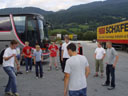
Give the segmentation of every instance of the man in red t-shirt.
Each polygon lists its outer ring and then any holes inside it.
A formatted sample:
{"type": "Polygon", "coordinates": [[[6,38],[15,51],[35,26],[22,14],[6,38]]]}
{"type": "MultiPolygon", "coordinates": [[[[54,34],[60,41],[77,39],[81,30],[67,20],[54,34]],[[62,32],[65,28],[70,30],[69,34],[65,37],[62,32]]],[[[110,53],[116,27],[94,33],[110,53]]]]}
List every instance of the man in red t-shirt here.
{"type": "Polygon", "coordinates": [[[25,42],[25,47],[24,47],[22,52],[23,52],[24,57],[26,66],[26,72],[28,73],[29,70],[32,71],[32,58],[31,47],[29,46],[29,42],[25,42]],[[28,67],[29,65],[29,69],[28,67]]]}
{"type": "Polygon", "coordinates": [[[49,68],[49,72],[52,68],[52,63],[53,63],[56,69],[57,70],[58,70],[57,61],[57,54],[58,48],[56,44],[55,43],[54,41],[52,44],[52,45],[49,46],[50,56],[50,61],[49,68]]]}

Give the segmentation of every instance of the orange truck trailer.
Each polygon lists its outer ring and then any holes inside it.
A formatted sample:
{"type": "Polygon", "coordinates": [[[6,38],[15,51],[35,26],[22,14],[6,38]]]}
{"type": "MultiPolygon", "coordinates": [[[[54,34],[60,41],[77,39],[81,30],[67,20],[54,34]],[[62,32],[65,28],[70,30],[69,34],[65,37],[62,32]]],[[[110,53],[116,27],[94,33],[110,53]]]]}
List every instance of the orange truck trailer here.
{"type": "Polygon", "coordinates": [[[128,21],[125,21],[121,22],[109,25],[103,26],[98,27],[97,30],[97,41],[102,42],[105,49],[106,45],[107,40],[108,41],[112,42],[113,46],[113,47],[122,49],[123,50],[127,50],[128,52],[128,21]]]}

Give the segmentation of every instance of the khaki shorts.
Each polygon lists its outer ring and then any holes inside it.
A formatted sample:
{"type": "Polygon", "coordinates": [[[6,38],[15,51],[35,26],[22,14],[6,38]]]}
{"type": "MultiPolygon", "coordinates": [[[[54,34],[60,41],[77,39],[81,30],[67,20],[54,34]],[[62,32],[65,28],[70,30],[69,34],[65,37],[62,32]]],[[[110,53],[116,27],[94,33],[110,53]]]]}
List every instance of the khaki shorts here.
{"type": "Polygon", "coordinates": [[[99,72],[99,68],[101,73],[105,72],[104,71],[103,66],[103,60],[96,60],[96,72],[99,72]]]}

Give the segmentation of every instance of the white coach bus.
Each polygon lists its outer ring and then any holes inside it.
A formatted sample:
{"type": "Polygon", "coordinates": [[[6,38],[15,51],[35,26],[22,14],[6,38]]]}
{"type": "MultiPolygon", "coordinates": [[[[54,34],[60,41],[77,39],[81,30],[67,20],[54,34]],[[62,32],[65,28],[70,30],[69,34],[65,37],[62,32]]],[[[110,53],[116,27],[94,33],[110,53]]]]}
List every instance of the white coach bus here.
{"type": "Polygon", "coordinates": [[[13,14],[5,15],[0,15],[0,49],[1,49],[6,46],[5,45],[9,44],[9,40],[10,41],[14,39],[17,40],[22,48],[25,46],[25,41],[28,41],[30,43],[30,47],[34,48],[36,44],[39,44],[41,47],[44,53],[45,57],[48,57],[49,56],[49,52],[46,50],[48,45],[48,38],[47,25],[45,21],[43,16],[42,15],[31,13],[33,14],[17,14],[11,15],[13,14]]]}

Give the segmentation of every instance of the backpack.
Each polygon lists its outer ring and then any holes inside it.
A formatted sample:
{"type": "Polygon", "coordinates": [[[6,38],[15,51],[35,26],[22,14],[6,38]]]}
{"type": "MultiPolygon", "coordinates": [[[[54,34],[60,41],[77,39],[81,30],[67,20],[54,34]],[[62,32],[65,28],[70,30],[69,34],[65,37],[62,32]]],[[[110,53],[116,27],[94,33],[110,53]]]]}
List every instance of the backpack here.
{"type": "Polygon", "coordinates": [[[3,57],[5,50],[4,48],[0,53],[0,64],[4,63],[3,62],[3,57]]]}

